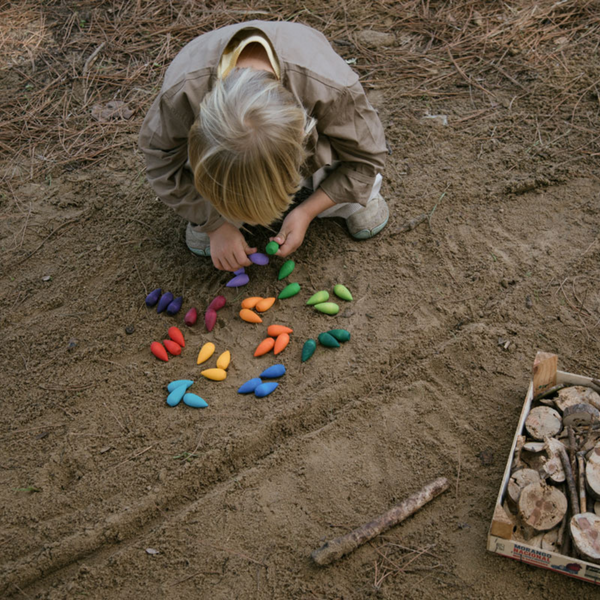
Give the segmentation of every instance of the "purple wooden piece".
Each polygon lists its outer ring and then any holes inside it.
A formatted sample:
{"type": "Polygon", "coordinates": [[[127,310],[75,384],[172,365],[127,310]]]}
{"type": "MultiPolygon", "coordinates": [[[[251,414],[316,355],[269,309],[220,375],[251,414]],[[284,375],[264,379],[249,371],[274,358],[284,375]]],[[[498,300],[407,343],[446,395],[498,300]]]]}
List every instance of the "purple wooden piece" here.
{"type": "Polygon", "coordinates": [[[266,254],[262,253],[254,253],[249,255],[248,256],[248,257],[254,264],[262,266],[269,264],[269,258],[266,254]]]}
{"type": "Polygon", "coordinates": [[[177,314],[182,307],[183,300],[182,296],[175,299],[167,306],[166,311],[169,315],[173,315],[177,314]]]}
{"type": "Polygon", "coordinates": [[[241,268],[233,272],[234,275],[240,275],[245,273],[245,269],[246,268],[242,267],[241,268]]]}
{"type": "Polygon", "coordinates": [[[173,300],[174,298],[173,294],[170,292],[165,292],[167,293],[163,294],[158,302],[157,309],[156,308],[158,314],[164,311],[173,300]]]}
{"type": "Polygon", "coordinates": [[[240,287],[246,285],[249,281],[249,276],[246,274],[242,274],[235,277],[229,281],[226,285],[226,287],[240,287]]]}

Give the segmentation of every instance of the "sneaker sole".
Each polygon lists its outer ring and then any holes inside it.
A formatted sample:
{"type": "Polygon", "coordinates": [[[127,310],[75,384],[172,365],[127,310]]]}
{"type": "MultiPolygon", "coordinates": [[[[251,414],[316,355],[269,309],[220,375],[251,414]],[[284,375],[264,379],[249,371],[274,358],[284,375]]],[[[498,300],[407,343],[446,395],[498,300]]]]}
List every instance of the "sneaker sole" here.
{"type": "Polygon", "coordinates": [[[360,240],[364,240],[369,239],[373,237],[379,233],[387,224],[389,220],[388,217],[383,223],[371,230],[361,230],[355,234],[351,234],[354,239],[360,240]]]}
{"type": "Polygon", "coordinates": [[[211,257],[210,248],[202,249],[196,249],[190,248],[188,245],[188,248],[191,252],[197,256],[204,257],[211,257]]]}

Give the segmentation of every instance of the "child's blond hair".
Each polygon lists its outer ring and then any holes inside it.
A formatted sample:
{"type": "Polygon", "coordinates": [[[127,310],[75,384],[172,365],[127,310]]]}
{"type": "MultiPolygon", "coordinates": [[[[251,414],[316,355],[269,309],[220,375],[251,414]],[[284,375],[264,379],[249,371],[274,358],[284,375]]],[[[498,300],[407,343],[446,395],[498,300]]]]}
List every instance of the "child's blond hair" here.
{"type": "Polygon", "coordinates": [[[293,196],[299,189],[301,180],[300,169],[306,157],[304,145],[305,132],[314,126],[314,121],[307,116],[305,111],[270,72],[247,68],[235,68],[202,100],[198,117],[190,129],[188,142],[190,164],[194,175],[195,187],[225,218],[250,224],[267,226],[280,218],[292,202],[293,196]]]}

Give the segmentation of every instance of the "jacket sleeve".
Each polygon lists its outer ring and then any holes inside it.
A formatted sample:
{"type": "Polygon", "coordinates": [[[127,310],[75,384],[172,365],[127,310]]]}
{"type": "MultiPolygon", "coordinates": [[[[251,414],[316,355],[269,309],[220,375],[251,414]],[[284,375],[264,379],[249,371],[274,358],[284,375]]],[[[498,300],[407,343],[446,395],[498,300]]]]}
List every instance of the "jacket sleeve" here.
{"type": "Polygon", "coordinates": [[[366,205],[377,174],[382,172],[387,152],[383,127],[375,110],[370,104],[360,83],[356,81],[342,90],[337,98],[332,101],[325,114],[318,119],[317,127],[320,135],[326,135],[337,158],[342,163],[319,185],[323,190],[335,203],[354,202],[366,205]]]}
{"type": "Polygon", "coordinates": [[[188,155],[188,133],[195,117],[184,94],[180,93],[170,98],[165,94],[159,95],[151,107],[143,123],[139,137],[139,146],[145,157],[147,170],[147,179],[158,197],[178,214],[187,220],[198,225],[201,231],[213,231],[226,221],[210,203],[197,192],[194,185],[192,171],[187,167],[188,155]]]}

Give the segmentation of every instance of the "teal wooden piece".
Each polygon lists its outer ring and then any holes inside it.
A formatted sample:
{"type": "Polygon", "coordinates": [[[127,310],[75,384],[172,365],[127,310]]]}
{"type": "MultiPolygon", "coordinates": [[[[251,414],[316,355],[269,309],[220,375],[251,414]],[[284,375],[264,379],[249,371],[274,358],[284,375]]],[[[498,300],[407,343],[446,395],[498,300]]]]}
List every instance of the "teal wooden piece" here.
{"type": "Polygon", "coordinates": [[[340,344],[333,336],[326,332],[319,334],[318,339],[321,344],[326,347],[331,348],[339,348],[340,344]]]}
{"type": "Polygon", "coordinates": [[[187,405],[191,407],[198,408],[204,408],[208,407],[207,402],[203,399],[195,394],[188,393],[183,396],[183,402],[187,405]]]}
{"type": "Polygon", "coordinates": [[[184,385],[186,390],[194,383],[192,380],[176,380],[168,384],[167,388],[168,392],[171,392],[178,387],[184,385]]]}
{"type": "Polygon", "coordinates": [[[344,329],[334,329],[327,332],[328,333],[332,336],[338,341],[344,343],[342,342],[346,342],[350,340],[351,336],[350,332],[344,329]]]}
{"type": "Polygon", "coordinates": [[[166,401],[169,406],[173,407],[179,404],[183,397],[186,393],[187,387],[182,385],[175,388],[168,396],[166,401]]]}
{"type": "Polygon", "coordinates": [[[305,362],[311,358],[316,350],[317,345],[314,339],[308,339],[304,344],[302,349],[301,360],[303,362],[305,362]]]}

